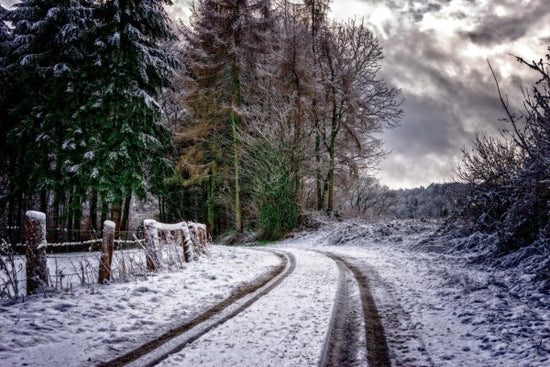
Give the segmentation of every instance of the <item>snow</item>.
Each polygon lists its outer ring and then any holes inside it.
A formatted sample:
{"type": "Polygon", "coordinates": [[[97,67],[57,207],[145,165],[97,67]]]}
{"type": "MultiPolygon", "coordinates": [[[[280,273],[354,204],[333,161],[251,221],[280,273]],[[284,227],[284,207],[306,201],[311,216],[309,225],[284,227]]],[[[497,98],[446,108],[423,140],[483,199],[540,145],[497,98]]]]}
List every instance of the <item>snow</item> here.
{"type": "Polygon", "coordinates": [[[297,259],[296,270],[279,286],[244,311],[220,326],[213,332],[188,345],[182,352],[172,355],[158,366],[180,366],[184,365],[225,366],[318,366],[321,357],[331,318],[338,277],[337,267],[333,261],[320,254],[298,250],[289,250],[297,259]]]}
{"type": "Polygon", "coordinates": [[[114,232],[115,230],[116,225],[113,221],[107,220],[103,223],[104,230],[111,232],[114,232]]]}
{"type": "MultiPolygon", "coordinates": [[[[316,232],[298,234],[293,238],[267,248],[291,253],[296,259],[296,269],[277,286],[243,311],[161,362],[163,366],[197,365],[210,366],[236,365],[243,366],[316,366],[324,352],[325,340],[332,317],[340,274],[334,262],[322,253],[329,252],[340,255],[368,274],[372,293],[382,319],[392,362],[396,366],[550,366],[550,296],[533,286],[533,277],[522,268],[499,269],[439,248],[437,253],[425,239],[437,229],[437,224],[410,221],[373,224],[354,221],[325,225],[316,232]]],[[[40,295],[29,297],[23,302],[0,305],[0,358],[5,365],[86,366],[115,358],[183,323],[192,319],[229,296],[232,291],[268,272],[281,261],[275,254],[247,248],[212,246],[209,256],[183,266],[181,270],[164,269],[158,273],[105,285],[81,286],[77,284],[45,297],[40,295]]],[[[77,255],[67,254],[68,259],[77,255]]]]}
{"type": "Polygon", "coordinates": [[[40,212],[36,211],[28,211],[24,214],[32,220],[40,221],[44,221],[46,220],[46,216],[45,213],[40,212]]]}
{"type": "Polygon", "coordinates": [[[145,278],[107,285],[75,286],[65,292],[45,296],[32,296],[19,303],[1,306],[0,311],[0,323],[2,330],[0,337],[0,357],[3,365],[81,366],[95,365],[102,361],[107,361],[160,335],[176,325],[189,321],[208,308],[228,297],[232,291],[258,277],[279,264],[281,259],[272,254],[244,249],[212,246],[209,256],[188,264],[180,271],[165,271],[149,275],[145,278]]]}
{"type": "Polygon", "coordinates": [[[533,286],[531,277],[524,274],[523,269],[497,269],[469,262],[464,256],[425,251],[417,246],[419,242],[437,229],[436,225],[411,222],[395,222],[391,224],[367,225],[355,222],[349,222],[312,235],[307,235],[285,242],[284,247],[315,248],[353,258],[354,262],[370,273],[374,299],[381,314],[393,364],[400,366],[434,365],[439,366],[550,366],[550,295],[538,292],[533,286]]]}

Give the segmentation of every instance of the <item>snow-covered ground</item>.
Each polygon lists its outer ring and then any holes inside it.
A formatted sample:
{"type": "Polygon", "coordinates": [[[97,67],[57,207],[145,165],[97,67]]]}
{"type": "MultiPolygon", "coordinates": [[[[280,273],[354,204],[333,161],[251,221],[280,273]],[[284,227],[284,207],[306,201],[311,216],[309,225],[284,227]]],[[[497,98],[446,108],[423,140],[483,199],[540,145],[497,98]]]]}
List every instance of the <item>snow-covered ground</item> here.
{"type": "Polygon", "coordinates": [[[463,256],[427,251],[416,245],[438,227],[434,225],[415,222],[395,222],[388,224],[368,225],[357,222],[348,222],[311,234],[304,234],[284,243],[284,247],[313,248],[355,258],[354,262],[370,272],[374,297],[382,317],[393,364],[397,366],[435,365],[440,366],[550,366],[550,295],[539,292],[533,285],[533,275],[525,274],[521,268],[500,270],[470,263],[463,256]]]}
{"type": "MultiPolygon", "coordinates": [[[[324,346],[336,294],[338,270],[333,261],[316,251],[336,253],[367,272],[371,280],[371,287],[386,333],[392,364],[396,366],[550,366],[550,296],[533,287],[532,277],[520,268],[502,270],[471,263],[461,255],[430,251],[417,244],[436,229],[435,224],[415,222],[397,222],[373,225],[350,221],[328,225],[313,233],[305,233],[270,247],[288,251],[296,257],[296,269],[275,288],[238,315],[212,330],[163,362],[167,366],[187,365],[222,366],[228,365],[251,366],[317,366],[324,346]]],[[[8,366],[38,365],[45,366],[72,366],[93,365],[120,355],[191,319],[228,296],[234,290],[276,267],[282,261],[273,254],[246,248],[213,246],[210,255],[175,271],[164,271],[142,278],[105,285],[74,286],[70,291],[28,298],[23,303],[0,306],[0,364],[8,366]]]]}
{"type": "Polygon", "coordinates": [[[321,357],[331,318],[338,280],[338,271],[335,263],[326,257],[315,252],[290,249],[290,252],[294,254],[297,262],[295,271],[276,288],[260,299],[250,307],[209,334],[197,340],[180,352],[166,359],[160,366],[249,366],[277,367],[288,366],[318,366],[321,357]]]}
{"type": "Polygon", "coordinates": [[[132,349],[180,324],[190,320],[227,297],[236,289],[264,274],[279,264],[281,260],[273,254],[245,249],[213,246],[209,255],[187,265],[183,269],[171,272],[165,271],[139,279],[106,285],[73,286],[71,291],[55,293],[45,297],[41,295],[28,298],[24,302],[0,307],[0,366],[74,366],[95,365],[101,361],[107,361],[132,349]]]}

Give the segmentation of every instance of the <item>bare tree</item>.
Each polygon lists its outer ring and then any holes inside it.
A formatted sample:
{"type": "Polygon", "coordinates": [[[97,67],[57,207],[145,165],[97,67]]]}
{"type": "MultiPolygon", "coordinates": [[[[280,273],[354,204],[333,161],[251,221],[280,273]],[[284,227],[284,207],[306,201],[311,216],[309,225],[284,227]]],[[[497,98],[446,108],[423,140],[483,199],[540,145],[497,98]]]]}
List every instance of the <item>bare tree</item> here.
{"type": "Polygon", "coordinates": [[[335,23],[325,32],[321,46],[325,103],[328,108],[320,126],[322,130],[321,137],[327,153],[328,166],[324,169],[323,187],[321,198],[327,210],[333,210],[334,203],[335,172],[345,166],[345,175],[353,175],[358,173],[360,169],[370,166],[384,155],[381,142],[375,135],[385,128],[396,126],[402,113],[401,102],[397,100],[399,91],[382,80],[378,74],[383,56],[382,49],[373,33],[361,22],[351,20],[344,24],[335,23]]]}

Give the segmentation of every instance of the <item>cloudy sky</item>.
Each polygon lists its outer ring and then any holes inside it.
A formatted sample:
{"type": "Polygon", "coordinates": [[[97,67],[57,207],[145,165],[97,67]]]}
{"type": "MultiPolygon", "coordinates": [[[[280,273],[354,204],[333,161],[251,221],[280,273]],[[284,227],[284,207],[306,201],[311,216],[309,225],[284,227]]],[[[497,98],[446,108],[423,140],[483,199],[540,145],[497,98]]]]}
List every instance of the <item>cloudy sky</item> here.
{"type": "MultiPolygon", "coordinates": [[[[496,72],[503,90],[513,99],[521,101],[520,85],[531,85],[533,76],[509,54],[521,56],[528,60],[537,60],[544,56],[550,43],[550,0],[332,0],[332,16],[337,19],[362,18],[371,26],[384,48],[385,56],[382,72],[388,81],[402,90],[405,114],[399,127],[388,132],[383,137],[391,153],[381,164],[378,176],[382,183],[394,188],[427,185],[432,182],[448,182],[453,180],[455,167],[460,159],[462,148],[468,147],[474,134],[483,130],[495,135],[506,126],[498,119],[504,117],[487,63],[489,59],[496,72]]],[[[170,11],[176,17],[184,17],[191,0],[174,0],[175,4],[170,11]]],[[[15,2],[12,0],[0,0],[3,4],[15,2]]]]}
{"type": "Polygon", "coordinates": [[[534,76],[508,54],[520,55],[530,61],[544,56],[550,43],[550,1],[544,0],[333,0],[333,15],[338,18],[363,17],[370,24],[383,45],[385,54],[383,73],[388,80],[400,88],[405,99],[405,113],[400,127],[385,134],[385,142],[392,152],[380,166],[379,179],[391,187],[409,187],[453,180],[453,172],[461,156],[461,148],[468,147],[475,132],[486,131],[495,135],[506,126],[498,119],[503,117],[494,83],[487,64],[488,59],[497,73],[501,87],[512,98],[521,98],[520,90],[522,83],[527,86],[531,84],[534,76]]]}

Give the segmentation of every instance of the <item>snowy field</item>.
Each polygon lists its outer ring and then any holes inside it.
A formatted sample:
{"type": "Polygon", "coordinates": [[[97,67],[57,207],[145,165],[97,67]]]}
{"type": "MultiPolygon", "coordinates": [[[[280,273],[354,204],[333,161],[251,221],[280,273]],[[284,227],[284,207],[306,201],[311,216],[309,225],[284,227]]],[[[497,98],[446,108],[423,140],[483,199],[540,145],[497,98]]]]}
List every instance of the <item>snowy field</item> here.
{"type": "MultiPolygon", "coordinates": [[[[290,252],[296,259],[296,269],[279,285],[241,313],[196,340],[182,351],[171,356],[162,363],[166,366],[192,365],[215,366],[317,366],[322,353],[336,294],[338,267],[321,252],[337,253],[369,273],[373,295],[380,312],[393,366],[550,366],[550,296],[533,287],[532,276],[519,268],[501,270],[470,262],[457,254],[429,251],[418,244],[437,228],[433,223],[397,222],[373,225],[350,221],[325,226],[314,233],[300,233],[293,238],[269,247],[290,252]]],[[[210,255],[180,268],[106,285],[77,285],[47,296],[32,296],[23,302],[0,306],[0,358],[2,366],[91,366],[123,354],[204,312],[208,308],[228,297],[232,291],[270,271],[282,261],[272,253],[246,248],[213,246],[210,255]]]]}

